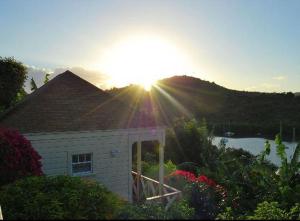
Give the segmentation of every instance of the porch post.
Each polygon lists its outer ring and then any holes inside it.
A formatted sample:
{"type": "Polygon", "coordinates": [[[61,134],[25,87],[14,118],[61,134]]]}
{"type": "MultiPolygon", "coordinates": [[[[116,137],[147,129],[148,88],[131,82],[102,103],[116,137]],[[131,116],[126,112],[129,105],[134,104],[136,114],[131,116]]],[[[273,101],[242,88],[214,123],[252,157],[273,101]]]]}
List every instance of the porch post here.
{"type": "Polygon", "coordinates": [[[159,195],[162,195],[163,193],[164,177],[164,148],[163,143],[160,142],[159,145],[159,195]]]}
{"type": "Polygon", "coordinates": [[[141,143],[140,139],[137,143],[137,199],[139,202],[140,198],[140,188],[141,172],[141,143]]]}

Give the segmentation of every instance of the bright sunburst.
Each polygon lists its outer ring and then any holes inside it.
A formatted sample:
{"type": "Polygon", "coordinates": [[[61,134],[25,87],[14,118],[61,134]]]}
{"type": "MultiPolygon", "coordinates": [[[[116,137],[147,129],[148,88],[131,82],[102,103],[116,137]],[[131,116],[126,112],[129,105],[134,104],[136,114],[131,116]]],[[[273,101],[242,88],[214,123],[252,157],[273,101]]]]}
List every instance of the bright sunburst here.
{"type": "Polygon", "coordinates": [[[171,43],[156,36],[136,36],[127,38],[115,44],[111,47],[106,49],[99,60],[98,69],[109,75],[111,79],[110,80],[109,85],[119,87],[131,84],[138,84],[142,86],[147,90],[150,90],[151,86],[159,79],[173,75],[186,72],[188,67],[186,60],[181,51],[171,43]]]}

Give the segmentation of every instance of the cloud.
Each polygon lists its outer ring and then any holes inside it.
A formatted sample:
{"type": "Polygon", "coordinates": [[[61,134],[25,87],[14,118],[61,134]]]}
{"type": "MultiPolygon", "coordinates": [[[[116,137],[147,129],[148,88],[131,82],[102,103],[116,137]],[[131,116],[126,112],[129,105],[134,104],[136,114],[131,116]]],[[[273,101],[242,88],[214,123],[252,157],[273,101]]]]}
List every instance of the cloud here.
{"type": "Polygon", "coordinates": [[[272,89],[279,89],[280,87],[280,85],[276,84],[267,83],[263,83],[262,82],[261,87],[269,90],[272,89]]]}
{"type": "Polygon", "coordinates": [[[247,91],[254,91],[269,92],[273,92],[278,91],[281,87],[282,86],[278,84],[266,83],[263,83],[259,84],[255,86],[250,86],[244,89],[247,91]]]}
{"type": "Polygon", "coordinates": [[[57,68],[53,69],[43,68],[34,66],[24,65],[27,67],[28,77],[24,85],[25,86],[25,90],[29,93],[31,92],[30,87],[31,89],[30,84],[31,78],[33,78],[37,86],[38,87],[42,86],[44,81],[45,77],[46,74],[50,74],[49,78],[50,80],[52,79],[59,74],[60,74],[68,70],[93,84],[98,87],[102,89],[108,89],[107,82],[109,78],[110,77],[98,71],[88,70],[80,67],[62,68],[57,68]]]}
{"type": "Polygon", "coordinates": [[[259,88],[256,86],[251,86],[244,89],[247,91],[255,91],[259,88]]]}
{"type": "Polygon", "coordinates": [[[274,80],[281,81],[286,79],[286,76],[276,76],[272,78],[274,80]]]}

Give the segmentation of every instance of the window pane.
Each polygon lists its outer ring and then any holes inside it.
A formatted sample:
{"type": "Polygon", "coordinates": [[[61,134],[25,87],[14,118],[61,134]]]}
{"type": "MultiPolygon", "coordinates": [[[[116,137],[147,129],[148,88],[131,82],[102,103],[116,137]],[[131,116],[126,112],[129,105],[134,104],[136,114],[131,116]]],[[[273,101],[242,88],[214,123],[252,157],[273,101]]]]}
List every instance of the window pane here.
{"type": "Polygon", "coordinates": [[[81,164],[76,164],[72,165],[73,173],[87,172],[91,172],[91,163],[79,163],[81,164]]]}
{"type": "Polygon", "coordinates": [[[91,154],[86,154],[86,161],[91,161],[91,154]]]}
{"type": "Polygon", "coordinates": [[[77,163],[78,161],[78,155],[73,155],[72,157],[72,161],[73,163],[77,163]]]}
{"type": "Polygon", "coordinates": [[[79,162],[84,162],[85,160],[85,154],[80,154],[79,157],[79,162]]]}

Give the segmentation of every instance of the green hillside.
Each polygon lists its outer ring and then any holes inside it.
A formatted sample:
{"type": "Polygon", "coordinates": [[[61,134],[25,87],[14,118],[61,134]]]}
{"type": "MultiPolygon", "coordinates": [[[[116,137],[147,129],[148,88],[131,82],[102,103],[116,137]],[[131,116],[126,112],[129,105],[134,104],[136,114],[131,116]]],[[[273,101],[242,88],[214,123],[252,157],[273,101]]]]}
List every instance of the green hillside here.
{"type": "Polygon", "coordinates": [[[156,87],[152,88],[151,92],[146,92],[140,86],[133,85],[122,88],[115,88],[107,92],[136,107],[145,111],[154,112],[159,121],[163,121],[167,123],[172,121],[175,117],[204,118],[208,121],[209,126],[214,128],[215,134],[220,135],[229,130],[234,132],[238,136],[255,136],[257,135],[273,137],[279,130],[280,121],[282,122],[283,134],[286,139],[291,139],[293,127],[296,127],[296,135],[300,133],[300,97],[290,92],[286,93],[269,93],[251,92],[231,90],[218,85],[213,82],[205,81],[197,78],[186,76],[174,76],[174,77],[163,79],[158,82],[156,87]]]}

